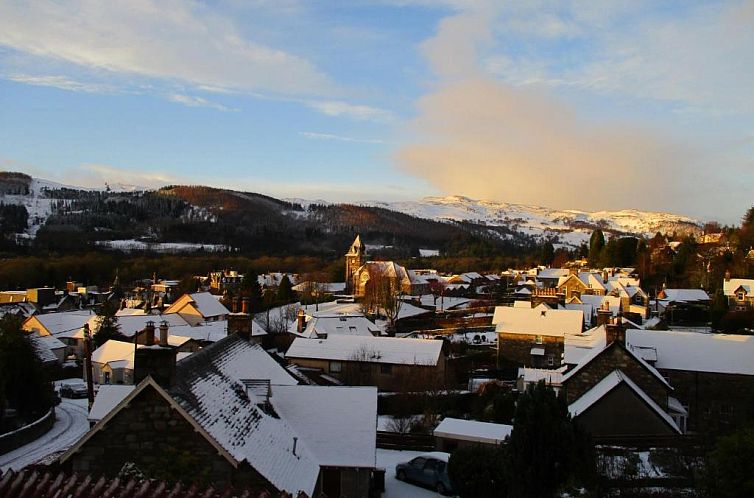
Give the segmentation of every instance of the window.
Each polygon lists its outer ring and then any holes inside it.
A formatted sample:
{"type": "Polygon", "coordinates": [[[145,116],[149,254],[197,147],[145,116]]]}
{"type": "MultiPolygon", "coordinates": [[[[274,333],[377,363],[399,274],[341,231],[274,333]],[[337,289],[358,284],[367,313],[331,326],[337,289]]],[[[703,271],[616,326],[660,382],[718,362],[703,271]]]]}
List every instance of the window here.
{"type": "Polygon", "coordinates": [[[552,354],[548,354],[550,355],[547,355],[547,365],[550,366],[554,366],[554,357],[552,354]]]}
{"type": "Polygon", "coordinates": [[[737,297],[739,301],[743,301],[745,298],[745,293],[742,291],[740,291],[737,296],[737,297]]]}
{"type": "Polygon", "coordinates": [[[384,364],[380,365],[380,372],[381,374],[390,375],[392,374],[392,365],[388,364],[384,364]]]}
{"type": "Polygon", "coordinates": [[[543,344],[543,336],[539,335],[538,335],[536,336],[535,337],[535,343],[538,344],[543,344]]]}
{"type": "Polygon", "coordinates": [[[418,457],[412,460],[411,460],[410,464],[414,467],[419,468],[423,468],[426,462],[426,459],[422,457],[418,457]]]}
{"type": "Polygon", "coordinates": [[[341,373],[342,371],[342,363],[337,361],[331,361],[329,365],[329,369],[330,373],[341,373]]]}

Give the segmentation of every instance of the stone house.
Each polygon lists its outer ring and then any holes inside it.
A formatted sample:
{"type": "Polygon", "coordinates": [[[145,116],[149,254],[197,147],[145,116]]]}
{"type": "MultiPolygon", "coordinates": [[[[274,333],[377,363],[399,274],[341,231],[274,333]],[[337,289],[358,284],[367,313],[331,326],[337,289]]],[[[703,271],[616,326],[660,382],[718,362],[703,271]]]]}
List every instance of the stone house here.
{"type": "Polygon", "coordinates": [[[164,314],[176,313],[192,326],[195,326],[203,322],[227,320],[230,311],[214,296],[207,292],[200,292],[198,293],[186,294],[177,299],[172,305],[165,310],[164,314]]]}
{"type": "Polygon", "coordinates": [[[682,401],[688,412],[688,430],[700,433],[726,433],[744,425],[749,415],[754,391],[754,336],[726,334],[710,334],[682,331],[638,330],[627,330],[627,340],[633,350],[656,368],[674,386],[677,397],[682,401]]]}
{"type": "Polygon", "coordinates": [[[581,362],[563,376],[560,382],[561,389],[566,397],[571,415],[595,436],[619,436],[668,435],[681,434],[685,425],[685,411],[673,396],[674,390],[658,371],[625,344],[625,329],[619,325],[608,325],[607,330],[607,347],[595,348],[592,353],[582,358],[581,362]]]}
{"type": "Polygon", "coordinates": [[[286,492],[295,495],[301,492],[313,497],[324,491],[330,496],[367,497],[376,461],[375,449],[377,390],[369,387],[357,388],[302,386],[265,351],[242,334],[233,334],[176,363],[176,349],[157,344],[137,349],[134,361],[135,389],[105,390],[109,397],[121,393],[122,399],[107,400],[112,407],[81,440],[60,457],[59,462],[64,470],[109,476],[116,475],[127,461],[150,477],[268,490],[272,493],[286,492]]]}
{"type": "Polygon", "coordinates": [[[542,304],[534,308],[500,306],[495,308],[493,320],[498,336],[498,349],[501,357],[526,367],[545,368],[560,368],[564,353],[565,336],[571,334],[579,334],[583,331],[584,315],[581,310],[554,310],[542,304]]]}
{"type": "Polygon", "coordinates": [[[324,339],[314,339],[296,338],[286,353],[286,358],[303,370],[314,370],[347,385],[368,385],[375,386],[382,391],[402,391],[444,387],[447,376],[446,354],[443,341],[435,340],[380,337],[334,335],[324,339]]]}

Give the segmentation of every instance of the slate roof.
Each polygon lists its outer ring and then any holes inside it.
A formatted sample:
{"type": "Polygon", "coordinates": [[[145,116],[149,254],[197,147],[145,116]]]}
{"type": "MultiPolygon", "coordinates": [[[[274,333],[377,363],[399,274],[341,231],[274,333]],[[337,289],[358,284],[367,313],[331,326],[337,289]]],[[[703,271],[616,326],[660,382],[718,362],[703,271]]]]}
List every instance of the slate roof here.
{"type": "Polygon", "coordinates": [[[263,410],[259,405],[260,400],[249,394],[239,380],[244,379],[265,379],[271,377],[271,383],[295,385],[296,381],[283,369],[258,345],[250,343],[237,335],[231,335],[186,358],[176,365],[176,384],[169,390],[170,394],[203,429],[238,462],[246,461],[277,488],[291,492],[303,491],[309,494],[313,493],[319,473],[319,465],[301,437],[294,443],[297,433],[285,420],[263,410]]]}
{"type": "Polygon", "coordinates": [[[723,285],[723,291],[726,296],[735,296],[735,292],[739,287],[743,287],[747,294],[747,295],[751,296],[754,288],[754,279],[748,279],[732,278],[728,280],[724,280],[723,285]]]}

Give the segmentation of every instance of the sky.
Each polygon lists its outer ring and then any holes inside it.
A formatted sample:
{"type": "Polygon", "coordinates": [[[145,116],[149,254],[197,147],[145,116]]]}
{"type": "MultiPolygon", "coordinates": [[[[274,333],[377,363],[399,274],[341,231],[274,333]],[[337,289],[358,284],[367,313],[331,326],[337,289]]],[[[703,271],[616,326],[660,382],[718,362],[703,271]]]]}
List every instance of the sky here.
{"type": "Polygon", "coordinates": [[[565,209],[601,210],[636,209],[671,212],[735,224],[754,200],[754,1],[661,1],[347,0],[111,0],[24,1],[2,0],[0,4],[0,169],[18,171],[67,184],[101,187],[107,182],[153,187],[169,184],[200,184],[266,193],[275,196],[339,201],[420,199],[425,196],[452,195],[565,209]]]}

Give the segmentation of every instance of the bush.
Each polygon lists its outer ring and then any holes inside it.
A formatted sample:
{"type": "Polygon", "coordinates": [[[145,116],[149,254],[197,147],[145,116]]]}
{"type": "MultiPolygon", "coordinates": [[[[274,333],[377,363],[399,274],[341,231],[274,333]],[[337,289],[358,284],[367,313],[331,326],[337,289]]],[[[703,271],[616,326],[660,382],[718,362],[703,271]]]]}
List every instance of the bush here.
{"type": "Polygon", "coordinates": [[[460,448],[453,453],[448,463],[448,471],[451,482],[456,491],[461,498],[502,498],[509,496],[507,492],[508,484],[506,480],[506,472],[508,457],[505,447],[498,447],[476,446],[478,447],[460,448]]]}

